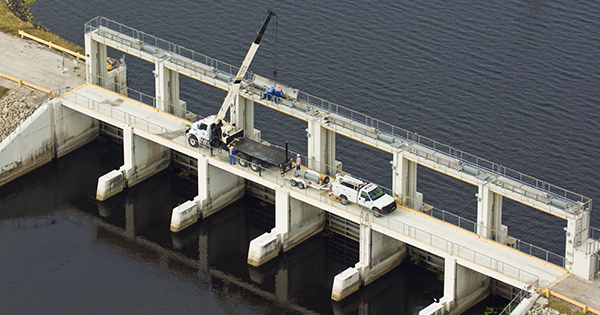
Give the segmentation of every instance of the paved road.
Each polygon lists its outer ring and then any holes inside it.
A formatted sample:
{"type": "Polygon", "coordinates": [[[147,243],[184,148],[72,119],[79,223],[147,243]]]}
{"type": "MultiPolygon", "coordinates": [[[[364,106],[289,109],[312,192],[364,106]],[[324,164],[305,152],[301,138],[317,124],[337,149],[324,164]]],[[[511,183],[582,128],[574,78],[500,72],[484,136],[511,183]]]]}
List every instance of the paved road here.
{"type": "Polygon", "coordinates": [[[19,37],[0,32],[0,72],[34,84],[46,89],[53,90],[58,88],[69,89],[79,86],[85,82],[85,63],[77,60],[69,55],[49,49],[48,47],[28,39],[22,39],[19,37]]]}

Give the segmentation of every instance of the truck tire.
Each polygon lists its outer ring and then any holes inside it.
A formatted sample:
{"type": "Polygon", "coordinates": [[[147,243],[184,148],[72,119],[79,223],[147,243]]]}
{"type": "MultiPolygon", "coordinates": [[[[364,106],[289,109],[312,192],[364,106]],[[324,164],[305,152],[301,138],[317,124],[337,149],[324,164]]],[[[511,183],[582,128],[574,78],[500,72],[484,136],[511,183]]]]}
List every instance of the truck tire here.
{"type": "Polygon", "coordinates": [[[245,154],[241,153],[239,154],[237,154],[238,160],[239,165],[242,167],[247,167],[249,163],[248,161],[248,157],[245,154]]]}
{"type": "Polygon", "coordinates": [[[290,182],[290,184],[292,187],[296,187],[298,183],[293,179],[291,179],[290,182]]]}
{"type": "Polygon", "coordinates": [[[198,147],[199,143],[198,140],[195,135],[190,135],[188,138],[188,140],[189,144],[193,147],[198,147]]]}
{"type": "Polygon", "coordinates": [[[254,171],[258,173],[261,167],[257,160],[253,160],[250,164],[250,168],[254,171]]]}
{"type": "Polygon", "coordinates": [[[381,213],[379,209],[375,207],[373,207],[372,210],[374,216],[377,217],[381,217],[382,214],[381,213]]]}
{"type": "Polygon", "coordinates": [[[304,189],[305,187],[304,183],[302,182],[298,182],[298,188],[300,189],[304,189]]]}
{"type": "Polygon", "coordinates": [[[340,202],[342,205],[346,205],[348,204],[348,200],[346,196],[344,195],[340,195],[339,200],[340,198],[340,202]]]}

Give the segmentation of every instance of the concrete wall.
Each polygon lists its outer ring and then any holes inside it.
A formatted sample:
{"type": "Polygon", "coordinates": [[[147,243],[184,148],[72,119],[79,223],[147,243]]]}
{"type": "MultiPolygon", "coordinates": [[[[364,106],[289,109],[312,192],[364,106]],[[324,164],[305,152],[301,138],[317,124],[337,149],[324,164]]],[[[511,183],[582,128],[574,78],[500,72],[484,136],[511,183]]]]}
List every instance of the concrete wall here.
{"type": "Polygon", "coordinates": [[[234,174],[218,168],[207,165],[206,172],[207,170],[206,181],[201,181],[202,176],[200,166],[199,169],[199,185],[205,186],[198,188],[206,191],[206,198],[203,197],[203,194],[199,193],[199,197],[200,209],[202,213],[202,217],[206,217],[234,202],[243,196],[245,185],[244,179],[234,174]]]}
{"type": "Polygon", "coordinates": [[[99,133],[98,121],[62,106],[60,99],[55,99],[42,105],[0,144],[0,186],[29,172],[49,162],[55,157],[60,157],[85,144],[97,137],[99,133]]]}
{"type": "Polygon", "coordinates": [[[124,169],[127,180],[127,185],[130,187],[146,179],[160,171],[166,169],[170,163],[170,149],[155,142],[133,134],[133,128],[128,127],[123,130],[124,142],[124,169]]]}
{"type": "Polygon", "coordinates": [[[62,105],[58,99],[54,103],[54,127],[56,150],[56,156],[60,157],[80,147],[95,138],[99,135],[99,122],[91,117],[80,113],[62,105]]]}
{"type": "MultiPolygon", "coordinates": [[[[489,295],[490,278],[487,276],[478,272],[457,264],[456,267],[456,277],[454,280],[456,284],[455,299],[454,308],[450,310],[452,314],[460,314],[484,299],[489,295]]],[[[445,281],[452,281],[452,279],[445,279],[445,281]]]]}
{"type": "Polygon", "coordinates": [[[286,251],[292,248],[312,236],[322,231],[325,225],[326,219],[326,215],[324,211],[315,207],[293,198],[290,198],[289,203],[289,217],[290,221],[289,230],[284,238],[283,245],[283,250],[286,251]]]}

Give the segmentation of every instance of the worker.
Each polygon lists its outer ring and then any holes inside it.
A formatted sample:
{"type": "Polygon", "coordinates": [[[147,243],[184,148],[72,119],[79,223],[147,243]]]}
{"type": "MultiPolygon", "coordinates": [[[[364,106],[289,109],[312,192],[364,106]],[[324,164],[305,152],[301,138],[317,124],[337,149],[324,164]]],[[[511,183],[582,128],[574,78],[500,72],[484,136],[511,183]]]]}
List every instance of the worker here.
{"type": "Polygon", "coordinates": [[[301,162],[301,158],[299,154],[297,154],[296,161],[296,170],[300,170],[301,162]]]}
{"type": "Polygon", "coordinates": [[[263,99],[266,98],[270,101],[271,100],[275,90],[273,86],[269,86],[265,91],[264,96],[263,94],[263,99]]]}
{"type": "Polygon", "coordinates": [[[234,146],[230,146],[229,149],[229,161],[231,165],[235,165],[235,154],[237,150],[238,149],[234,146]]]}
{"type": "Polygon", "coordinates": [[[278,103],[279,103],[279,102],[281,95],[282,91],[281,87],[278,87],[275,91],[274,96],[275,94],[275,102],[278,103]]]}

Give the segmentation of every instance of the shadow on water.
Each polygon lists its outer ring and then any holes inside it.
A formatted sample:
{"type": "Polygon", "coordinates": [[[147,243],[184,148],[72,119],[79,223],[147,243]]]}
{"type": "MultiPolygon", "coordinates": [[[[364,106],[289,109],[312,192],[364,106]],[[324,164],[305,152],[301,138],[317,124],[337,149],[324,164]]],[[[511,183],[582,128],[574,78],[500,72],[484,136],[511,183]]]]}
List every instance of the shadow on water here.
{"type": "MultiPolygon", "coordinates": [[[[72,242],[73,236],[79,239],[73,251],[91,253],[69,258],[89,266],[69,269],[63,277],[67,279],[78,278],[82,272],[89,278],[86,284],[99,294],[107,290],[119,296],[129,296],[131,289],[128,285],[150,281],[159,288],[159,297],[152,295],[135,296],[135,300],[126,298],[127,304],[109,306],[116,311],[128,311],[143,306],[183,314],[195,308],[212,312],[287,313],[353,314],[359,313],[378,314],[415,314],[443,294],[443,284],[435,273],[415,265],[408,259],[389,273],[340,302],[331,302],[330,295],[335,275],[358,262],[358,243],[335,234],[319,234],[259,268],[250,267],[246,262],[250,240],[275,227],[274,207],[247,196],[176,235],[169,230],[172,207],[194,197],[198,184],[192,179],[180,176],[176,170],[166,170],[104,202],[96,202],[95,195],[97,177],[123,164],[120,146],[100,138],[82,148],[0,188],[2,251],[9,252],[22,244],[23,231],[18,228],[19,224],[31,225],[43,218],[53,226],[51,230],[40,229],[40,238],[55,238],[52,233],[61,234],[55,243],[28,241],[26,253],[5,256],[4,260],[15,261],[37,252],[46,253],[35,257],[42,266],[58,259],[52,255],[75,255],[61,252],[63,244],[72,242]],[[129,282],[121,286],[104,281],[106,268],[91,267],[101,261],[111,266],[110,273],[124,273],[129,282]],[[168,291],[178,292],[178,307],[164,309],[169,296],[168,291]],[[208,305],[198,306],[199,298],[209,300],[208,305]],[[98,253],[94,252],[100,244],[108,249],[98,253]],[[77,222],[75,227],[64,222],[77,222]],[[150,267],[151,271],[139,272],[150,267]]],[[[82,308],[105,310],[110,301],[91,301],[81,298],[72,300],[67,310],[76,311],[82,308]]],[[[25,289],[58,276],[51,269],[37,274],[32,284],[23,284],[25,289]]],[[[70,293],[72,289],[54,287],[52,292],[45,292],[42,300],[70,293]]],[[[27,273],[26,267],[13,264],[0,275],[27,273]]],[[[31,298],[30,294],[12,292],[14,299],[31,298]]],[[[9,303],[8,309],[21,309],[21,305],[9,303]]],[[[36,312],[36,308],[24,308],[36,312]]]]}

